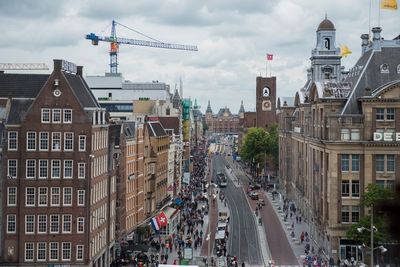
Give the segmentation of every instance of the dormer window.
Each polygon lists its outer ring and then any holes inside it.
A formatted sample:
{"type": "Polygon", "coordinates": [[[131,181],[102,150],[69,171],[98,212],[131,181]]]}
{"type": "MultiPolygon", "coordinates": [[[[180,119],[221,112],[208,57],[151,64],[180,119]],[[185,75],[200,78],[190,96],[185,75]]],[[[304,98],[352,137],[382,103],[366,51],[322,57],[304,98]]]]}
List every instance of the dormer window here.
{"type": "Polygon", "coordinates": [[[388,64],[385,63],[381,65],[380,68],[381,73],[389,73],[389,69],[388,64]]]}
{"type": "Polygon", "coordinates": [[[400,63],[397,67],[397,73],[400,74],[400,63]]]}

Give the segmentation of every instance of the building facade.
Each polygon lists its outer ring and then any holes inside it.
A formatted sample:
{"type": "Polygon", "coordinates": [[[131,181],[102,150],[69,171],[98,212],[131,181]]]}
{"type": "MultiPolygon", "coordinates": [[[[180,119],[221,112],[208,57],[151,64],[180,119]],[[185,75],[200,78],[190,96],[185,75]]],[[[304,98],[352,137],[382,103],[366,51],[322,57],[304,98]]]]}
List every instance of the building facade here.
{"type": "MultiPolygon", "coordinates": [[[[361,217],[369,214],[369,210],[363,208],[360,201],[363,197],[368,184],[375,183],[383,187],[394,188],[394,184],[400,182],[400,139],[398,133],[400,129],[400,104],[399,100],[400,90],[400,41],[398,37],[393,40],[383,40],[380,35],[381,28],[373,28],[372,41],[368,41],[369,35],[362,34],[362,55],[349,72],[344,72],[340,64],[340,57],[335,46],[335,28],[331,21],[324,19],[317,29],[317,47],[313,50],[311,59],[312,67],[308,72],[309,79],[304,87],[295,96],[294,101],[280,101],[279,117],[280,123],[280,167],[279,176],[289,198],[294,200],[304,216],[311,222],[311,238],[315,243],[316,251],[320,250],[327,257],[351,260],[363,261],[363,253],[358,243],[346,237],[346,232],[352,224],[359,222],[361,217]]],[[[393,259],[398,251],[388,249],[387,253],[379,255],[381,259],[393,259]]]]}
{"type": "Polygon", "coordinates": [[[116,216],[110,213],[110,199],[114,199],[115,191],[109,191],[111,177],[108,172],[108,125],[105,119],[105,110],[99,106],[82,77],[82,68],[61,60],[54,60],[54,71],[49,75],[19,74],[0,74],[0,91],[5,115],[4,125],[6,140],[6,146],[3,151],[3,171],[2,175],[3,199],[3,237],[2,262],[12,264],[31,266],[48,262],[59,264],[94,266],[107,266],[110,260],[110,249],[108,245],[113,242],[111,217],[116,216]]]}
{"type": "Polygon", "coordinates": [[[239,115],[232,114],[228,107],[221,108],[217,114],[213,114],[209,100],[208,104],[205,115],[205,124],[207,125],[209,133],[238,134],[239,122],[239,115]]]}

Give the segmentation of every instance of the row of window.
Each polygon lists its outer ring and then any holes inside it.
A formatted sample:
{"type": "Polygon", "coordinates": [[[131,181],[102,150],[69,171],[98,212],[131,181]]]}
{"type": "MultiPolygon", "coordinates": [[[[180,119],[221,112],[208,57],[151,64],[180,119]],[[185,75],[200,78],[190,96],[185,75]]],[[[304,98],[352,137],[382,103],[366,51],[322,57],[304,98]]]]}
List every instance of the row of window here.
{"type": "Polygon", "coordinates": [[[376,121],[394,121],[395,119],[395,108],[376,108],[376,121]]]}
{"type": "MultiPolygon", "coordinates": [[[[49,151],[49,145],[52,152],[53,151],[61,151],[63,146],[63,151],[74,151],[74,132],[64,132],[62,135],[62,132],[51,132],[51,141],[49,132],[41,132],[27,131],[26,134],[26,151],[49,151]],[[62,136],[64,137],[62,141],[62,136]]],[[[18,151],[18,131],[8,131],[8,151],[18,151]]],[[[86,135],[79,135],[78,140],[78,151],[82,152],[86,151],[86,135]]]]}
{"type": "MultiPolygon", "coordinates": [[[[50,167],[50,175],[51,179],[60,179],[62,174],[64,179],[73,179],[73,172],[74,160],[64,160],[62,165],[62,160],[50,160],[51,166],[49,164],[49,160],[45,159],[38,159],[40,160],[32,159],[27,159],[25,163],[25,179],[36,179],[37,177],[40,179],[45,179],[49,178],[49,167],[50,167]]],[[[8,178],[17,178],[18,161],[15,159],[9,159],[7,162],[7,174],[8,178]]],[[[77,162],[77,175],[78,179],[85,179],[86,173],[86,162],[77,162]]]]}
{"type": "MultiPolygon", "coordinates": [[[[62,200],[62,206],[68,207],[73,205],[73,187],[65,187],[61,189],[60,187],[25,187],[25,207],[45,207],[49,206],[56,207],[61,206],[61,198],[62,200]]],[[[17,206],[17,187],[7,187],[7,206],[17,206]]],[[[76,190],[77,197],[76,201],[76,205],[81,207],[85,207],[85,190],[76,190]]]]}
{"type": "MultiPolygon", "coordinates": [[[[375,171],[379,173],[391,173],[395,172],[395,155],[383,155],[379,154],[381,155],[375,155],[375,171]]],[[[341,171],[344,172],[359,172],[360,170],[360,155],[358,154],[342,154],[341,157],[341,171]]]]}
{"type": "Polygon", "coordinates": [[[71,124],[72,122],[72,109],[68,109],[52,108],[54,109],[46,108],[42,108],[41,111],[41,122],[44,123],[62,123],[71,124]]]}
{"type": "MultiPolygon", "coordinates": [[[[71,242],[48,242],[50,243],[44,242],[25,242],[25,249],[24,253],[26,262],[33,262],[35,259],[35,245],[36,247],[36,261],[40,262],[51,261],[59,261],[60,259],[63,261],[71,261],[72,250],[72,246],[71,242]]],[[[76,261],[84,261],[84,245],[76,245],[76,261]]]]}
{"type": "Polygon", "coordinates": [[[353,206],[343,205],[341,208],[341,219],[342,223],[355,223],[359,222],[360,218],[360,206],[353,206]]]}

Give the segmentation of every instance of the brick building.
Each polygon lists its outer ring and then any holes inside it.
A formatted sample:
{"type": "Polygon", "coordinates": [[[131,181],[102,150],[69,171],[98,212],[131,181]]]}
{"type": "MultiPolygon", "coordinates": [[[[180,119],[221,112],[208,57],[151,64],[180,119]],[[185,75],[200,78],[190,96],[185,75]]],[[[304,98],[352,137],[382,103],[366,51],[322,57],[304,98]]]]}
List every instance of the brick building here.
{"type": "Polygon", "coordinates": [[[209,100],[205,115],[205,123],[208,127],[208,132],[211,133],[235,134],[239,133],[238,132],[239,122],[239,115],[235,114],[232,114],[230,110],[226,107],[220,109],[218,113],[214,115],[211,108],[210,102],[209,100]]]}
{"type": "Polygon", "coordinates": [[[23,74],[8,74],[0,73],[0,100],[3,118],[2,123],[5,139],[2,154],[2,207],[3,208],[1,262],[28,266],[47,263],[77,265],[104,266],[109,264],[110,250],[109,244],[113,244],[111,217],[115,216],[115,206],[110,206],[110,199],[114,199],[115,189],[115,178],[108,175],[108,125],[105,119],[105,110],[100,108],[82,77],[82,68],[61,60],[54,60],[54,71],[49,75],[23,74]]]}

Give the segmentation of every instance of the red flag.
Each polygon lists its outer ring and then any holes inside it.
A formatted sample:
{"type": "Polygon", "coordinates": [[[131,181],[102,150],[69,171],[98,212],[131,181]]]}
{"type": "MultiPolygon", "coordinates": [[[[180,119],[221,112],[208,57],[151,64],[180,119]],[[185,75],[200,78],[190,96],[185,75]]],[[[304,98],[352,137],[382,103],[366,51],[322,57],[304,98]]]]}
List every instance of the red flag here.
{"type": "Polygon", "coordinates": [[[160,212],[156,217],[157,222],[160,228],[164,227],[168,225],[168,221],[166,216],[164,212],[160,212]]]}
{"type": "Polygon", "coordinates": [[[273,60],[273,54],[267,54],[267,60],[269,61],[273,60]]]}

